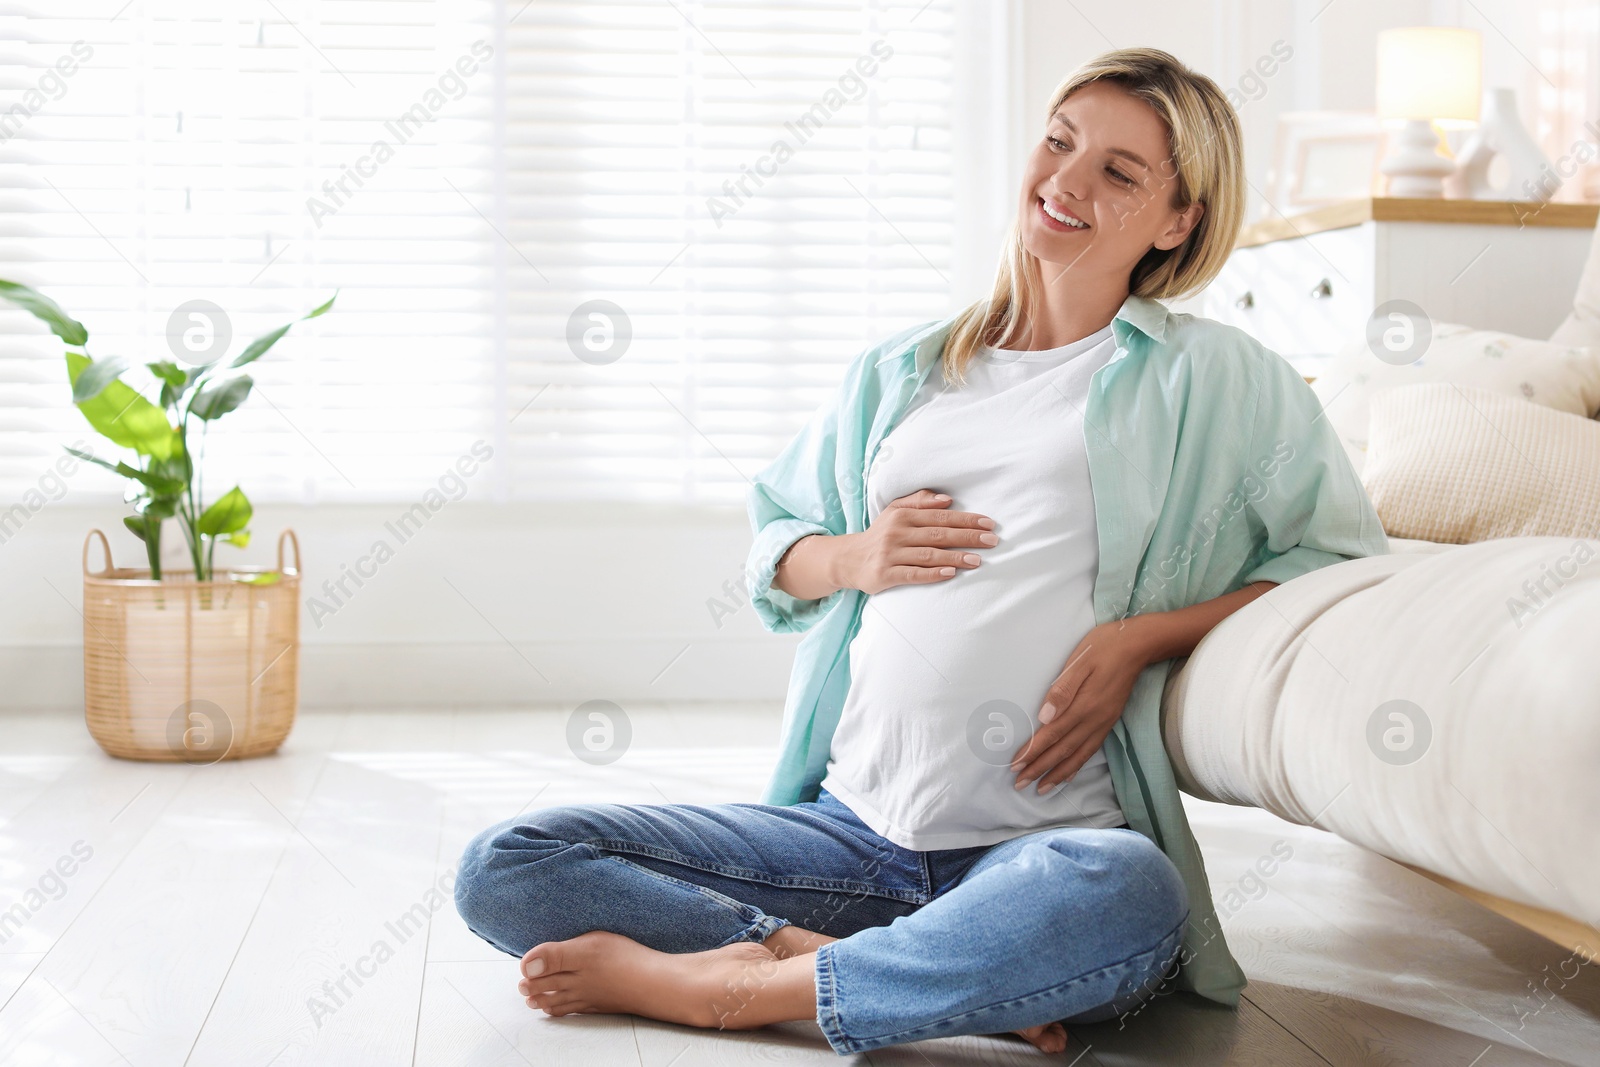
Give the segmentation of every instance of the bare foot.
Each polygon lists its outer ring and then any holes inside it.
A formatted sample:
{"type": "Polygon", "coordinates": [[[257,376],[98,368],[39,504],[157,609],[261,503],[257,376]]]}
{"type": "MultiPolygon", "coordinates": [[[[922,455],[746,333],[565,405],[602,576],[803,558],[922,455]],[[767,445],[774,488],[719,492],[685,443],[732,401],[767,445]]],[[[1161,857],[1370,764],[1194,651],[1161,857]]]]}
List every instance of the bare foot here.
{"type": "Polygon", "coordinates": [[[593,930],[566,941],[540,943],[522,957],[523,978],[517,986],[529,1005],[554,1016],[576,1013],[628,1013],[669,1022],[707,1028],[752,1029],[780,1020],[813,1018],[816,1011],[811,967],[802,959],[786,965],[769,949],[758,943],[740,942],[702,952],[674,954],[657,951],[619,934],[593,930]]]}
{"type": "Polygon", "coordinates": [[[1047,1053],[1058,1053],[1066,1050],[1067,1040],[1067,1033],[1062,1023],[1058,1021],[1013,1031],[1041,1050],[1047,1053]]]}

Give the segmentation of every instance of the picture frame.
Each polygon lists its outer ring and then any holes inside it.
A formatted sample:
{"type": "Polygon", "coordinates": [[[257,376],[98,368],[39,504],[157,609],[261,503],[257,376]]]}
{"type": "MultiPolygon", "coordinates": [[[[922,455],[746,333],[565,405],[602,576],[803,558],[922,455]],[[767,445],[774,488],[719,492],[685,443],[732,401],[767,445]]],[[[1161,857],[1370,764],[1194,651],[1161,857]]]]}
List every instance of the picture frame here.
{"type": "Polygon", "coordinates": [[[1278,119],[1267,192],[1268,200],[1280,211],[1288,215],[1339,202],[1381,195],[1381,175],[1378,169],[1386,131],[1375,114],[1363,112],[1329,111],[1284,112],[1278,119]]]}

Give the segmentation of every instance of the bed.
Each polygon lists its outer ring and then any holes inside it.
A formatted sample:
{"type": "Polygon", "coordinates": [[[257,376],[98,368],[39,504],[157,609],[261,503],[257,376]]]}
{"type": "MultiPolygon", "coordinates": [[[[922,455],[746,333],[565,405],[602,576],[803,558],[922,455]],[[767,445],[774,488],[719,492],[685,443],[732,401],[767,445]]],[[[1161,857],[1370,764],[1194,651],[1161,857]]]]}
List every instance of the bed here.
{"type": "Polygon", "coordinates": [[[1181,789],[1203,799],[1261,807],[1295,823],[1317,826],[1380,853],[1590,958],[1600,959],[1600,421],[1600,230],[1597,224],[1569,316],[1544,340],[1424,319],[1432,342],[1407,361],[1377,352],[1372,335],[1349,337],[1309,381],[1389,535],[1391,554],[1331,565],[1278,586],[1223,621],[1169,672],[1161,706],[1164,737],[1181,789]]]}
{"type": "Polygon", "coordinates": [[[1224,620],[1169,674],[1161,705],[1164,737],[1181,789],[1204,800],[1261,807],[1293,822],[1320,827],[1402,863],[1593,959],[1600,955],[1600,640],[1600,539],[1526,535],[1460,545],[1391,537],[1391,554],[1334,564],[1277,587],[1224,620]]]}

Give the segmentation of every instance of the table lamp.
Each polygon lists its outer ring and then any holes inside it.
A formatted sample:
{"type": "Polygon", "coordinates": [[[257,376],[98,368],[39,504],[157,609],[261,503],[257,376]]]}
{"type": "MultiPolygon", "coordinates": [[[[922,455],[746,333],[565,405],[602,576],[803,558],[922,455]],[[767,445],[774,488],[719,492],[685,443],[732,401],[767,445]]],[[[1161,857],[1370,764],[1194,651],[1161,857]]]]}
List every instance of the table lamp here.
{"type": "Polygon", "coordinates": [[[1377,110],[1380,119],[1404,123],[1389,135],[1388,150],[1378,169],[1388,177],[1387,193],[1393,197],[1442,197],[1444,177],[1453,171],[1454,163],[1438,151],[1440,138],[1434,127],[1466,129],[1478,121],[1481,96],[1482,41],[1478,30],[1450,27],[1404,27],[1381,31],[1377,36],[1377,110]]]}

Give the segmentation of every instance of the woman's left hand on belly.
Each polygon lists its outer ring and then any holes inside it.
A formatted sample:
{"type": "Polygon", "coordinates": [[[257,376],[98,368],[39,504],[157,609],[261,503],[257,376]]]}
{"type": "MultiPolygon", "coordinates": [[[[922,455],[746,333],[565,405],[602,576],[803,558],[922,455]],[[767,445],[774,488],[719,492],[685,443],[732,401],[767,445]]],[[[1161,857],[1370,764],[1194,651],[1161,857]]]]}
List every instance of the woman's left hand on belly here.
{"type": "Polygon", "coordinates": [[[1072,775],[1098,750],[1122,713],[1139,674],[1149,663],[1147,648],[1132,620],[1117,620],[1096,626],[1080,641],[1046,695],[1039,716],[1041,725],[1018,751],[1010,766],[1018,773],[1016,788],[1023,788],[1028,782],[1039,778],[1038,793],[1044,793],[1072,775]]]}

